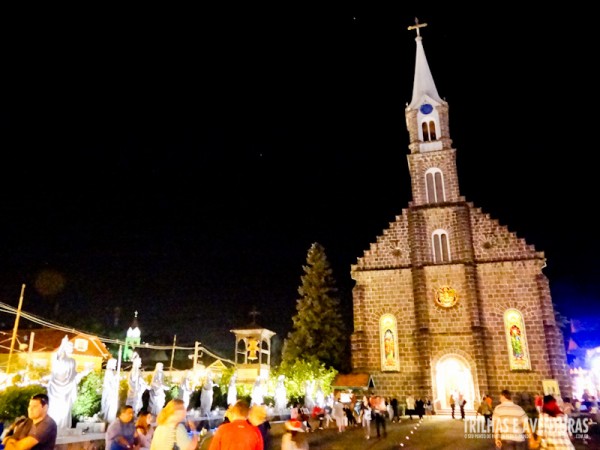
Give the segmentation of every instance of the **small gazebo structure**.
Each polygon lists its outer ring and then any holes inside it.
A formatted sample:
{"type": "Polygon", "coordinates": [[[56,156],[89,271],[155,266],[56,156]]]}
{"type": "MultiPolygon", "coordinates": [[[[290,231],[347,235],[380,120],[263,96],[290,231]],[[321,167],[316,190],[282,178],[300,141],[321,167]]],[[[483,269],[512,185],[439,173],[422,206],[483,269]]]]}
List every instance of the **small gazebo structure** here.
{"type": "Polygon", "coordinates": [[[249,326],[230,330],[234,334],[236,339],[235,350],[235,365],[238,383],[253,384],[259,377],[264,380],[268,379],[270,372],[270,363],[271,339],[276,333],[258,325],[255,320],[256,311],[253,311],[253,321],[249,326]]]}

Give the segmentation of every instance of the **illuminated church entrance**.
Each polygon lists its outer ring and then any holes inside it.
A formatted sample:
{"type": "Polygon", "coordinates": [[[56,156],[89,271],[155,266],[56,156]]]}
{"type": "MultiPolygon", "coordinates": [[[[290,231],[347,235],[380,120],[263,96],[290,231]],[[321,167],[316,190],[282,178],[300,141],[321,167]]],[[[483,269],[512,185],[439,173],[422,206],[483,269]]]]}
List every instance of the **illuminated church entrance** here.
{"type": "MultiPolygon", "coordinates": [[[[443,409],[450,409],[449,400],[450,395],[454,394],[456,399],[460,393],[467,400],[466,409],[473,410],[476,398],[473,377],[469,363],[461,356],[454,354],[451,354],[441,357],[435,366],[435,372],[434,376],[435,384],[435,397],[443,409]]],[[[460,417],[458,400],[456,406],[457,417],[460,417]]]]}

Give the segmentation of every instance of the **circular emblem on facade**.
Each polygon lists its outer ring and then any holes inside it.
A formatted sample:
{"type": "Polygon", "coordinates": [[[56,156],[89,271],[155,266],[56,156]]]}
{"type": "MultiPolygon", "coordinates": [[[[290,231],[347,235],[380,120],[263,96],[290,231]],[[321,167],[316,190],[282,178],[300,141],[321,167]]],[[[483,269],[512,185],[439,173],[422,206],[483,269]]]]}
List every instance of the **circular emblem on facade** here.
{"type": "Polygon", "coordinates": [[[429,114],[433,111],[433,107],[431,104],[425,103],[423,104],[422,104],[420,108],[420,112],[425,115],[429,114]]]}
{"type": "Polygon", "coordinates": [[[435,300],[437,304],[445,308],[448,308],[453,306],[457,303],[458,299],[458,295],[455,289],[451,287],[447,286],[442,286],[437,289],[435,293],[435,300]]]}

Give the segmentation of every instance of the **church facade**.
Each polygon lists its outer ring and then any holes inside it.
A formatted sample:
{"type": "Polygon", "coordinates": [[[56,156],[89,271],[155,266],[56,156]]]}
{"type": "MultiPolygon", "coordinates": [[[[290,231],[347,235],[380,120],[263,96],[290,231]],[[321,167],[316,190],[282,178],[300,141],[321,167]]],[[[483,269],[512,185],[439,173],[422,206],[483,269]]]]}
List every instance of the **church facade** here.
{"type": "Polygon", "coordinates": [[[449,106],[438,94],[426,57],[418,26],[417,31],[415,73],[412,99],[404,111],[410,139],[408,161],[413,200],[352,266],[354,331],[351,338],[353,372],[365,372],[371,374],[378,394],[403,399],[407,394],[435,399],[438,408],[447,408],[450,394],[462,394],[472,408],[484,394],[492,394],[496,400],[502,388],[517,392],[553,392],[570,397],[571,388],[562,333],[556,323],[548,280],[542,271],[545,266],[545,256],[460,195],[455,150],[452,146],[449,129],[449,106]]]}

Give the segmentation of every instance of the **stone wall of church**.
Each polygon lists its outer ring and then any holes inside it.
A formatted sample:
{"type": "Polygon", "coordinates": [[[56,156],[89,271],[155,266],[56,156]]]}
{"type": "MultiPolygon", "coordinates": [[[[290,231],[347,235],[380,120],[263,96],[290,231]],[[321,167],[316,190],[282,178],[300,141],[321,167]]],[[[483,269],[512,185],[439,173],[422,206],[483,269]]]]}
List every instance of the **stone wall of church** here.
{"type": "Polygon", "coordinates": [[[535,260],[481,264],[477,266],[477,280],[480,297],[482,322],[485,332],[487,363],[491,393],[497,393],[506,388],[516,391],[536,392],[542,390],[542,380],[555,378],[556,371],[551,370],[549,348],[555,353],[560,351],[563,343],[557,344],[555,336],[549,336],[544,322],[553,314],[553,307],[544,303],[541,296],[538,279],[542,262],[535,260]],[[504,312],[511,307],[517,309],[523,316],[531,366],[531,370],[516,371],[510,370],[509,359],[509,351],[504,324],[504,312]]]}
{"type": "Polygon", "coordinates": [[[496,395],[504,388],[529,392],[542,391],[542,379],[557,379],[563,393],[571,393],[562,334],[556,325],[548,284],[541,271],[544,263],[544,255],[468,202],[410,208],[402,213],[352,267],[352,276],[356,283],[354,290],[354,333],[352,337],[352,362],[354,371],[371,373],[379,395],[404,397],[408,393],[431,396],[436,392],[436,362],[446,354],[458,355],[471,368],[476,394],[489,393],[496,395]],[[509,350],[504,323],[504,312],[511,307],[517,309],[523,316],[532,370],[510,370],[509,350]],[[393,314],[397,321],[400,370],[392,372],[381,372],[381,346],[379,320],[383,314],[393,314]],[[452,264],[433,264],[431,233],[439,227],[449,232],[452,264]],[[458,303],[450,308],[444,308],[435,303],[436,289],[450,285],[458,294],[458,303]]]}
{"type": "Polygon", "coordinates": [[[423,269],[425,284],[425,294],[420,300],[427,311],[427,320],[423,328],[427,327],[427,335],[430,341],[428,358],[431,363],[429,381],[430,390],[435,393],[436,367],[436,362],[445,355],[455,355],[465,361],[471,369],[474,383],[475,397],[486,388],[488,384],[485,360],[486,353],[480,320],[475,271],[473,265],[457,264],[428,266],[423,269]],[[436,296],[438,290],[443,287],[451,287],[456,291],[457,295],[456,305],[449,307],[444,307],[437,303],[436,296]]]}
{"type": "Polygon", "coordinates": [[[421,379],[420,360],[416,341],[417,335],[412,331],[416,328],[414,306],[412,273],[410,269],[354,272],[356,283],[355,292],[360,290],[362,307],[359,312],[356,301],[354,305],[354,333],[352,339],[352,363],[354,372],[367,372],[372,374],[377,392],[381,395],[388,395],[400,393],[412,388],[421,379]],[[381,372],[381,355],[379,321],[382,315],[388,313],[396,316],[398,331],[397,343],[401,370],[392,372],[381,372]],[[363,350],[358,355],[359,348],[363,350]]]}
{"type": "Polygon", "coordinates": [[[433,152],[425,154],[420,154],[408,155],[409,164],[411,175],[411,181],[413,197],[413,201],[409,205],[423,205],[428,203],[426,190],[425,173],[429,168],[439,168],[443,173],[445,193],[445,198],[447,202],[455,202],[460,200],[460,196],[458,182],[458,177],[456,169],[456,150],[450,149],[443,152],[433,152]]]}
{"type": "Polygon", "coordinates": [[[476,208],[469,202],[471,226],[473,237],[473,246],[475,258],[477,262],[507,260],[512,259],[535,258],[544,259],[544,253],[535,251],[534,246],[527,244],[525,240],[516,236],[515,232],[510,232],[506,226],[502,226],[497,220],[491,218],[489,214],[484,214],[480,208],[476,208]]]}
{"type": "Polygon", "coordinates": [[[353,337],[353,371],[372,373],[377,392],[385,396],[393,395],[404,398],[408,393],[433,397],[432,372],[432,360],[449,353],[460,355],[473,366],[475,383],[480,380],[487,386],[485,367],[485,349],[480,340],[481,333],[477,325],[473,326],[473,317],[480,317],[473,311],[475,292],[473,269],[457,263],[457,265],[428,266],[422,269],[386,270],[355,273],[357,283],[355,290],[360,291],[360,301],[355,303],[355,333],[353,337]],[[396,372],[381,372],[381,359],[379,318],[386,313],[392,314],[397,318],[400,370],[396,372]],[[458,305],[448,309],[438,306],[435,301],[435,290],[442,285],[452,285],[461,295],[458,305]]]}
{"type": "Polygon", "coordinates": [[[548,349],[549,360],[548,362],[552,376],[551,378],[558,380],[562,396],[572,398],[572,383],[567,362],[566,348],[563,333],[556,321],[554,307],[551,299],[549,281],[547,277],[540,272],[536,278],[538,284],[542,308],[544,326],[546,334],[546,345],[548,349]]]}
{"type": "Polygon", "coordinates": [[[434,259],[432,239],[433,232],[438,229],[446,230],[449,236],[450,258],[452,262],[473,262],[470,230],[469,211],[465,203],[460,203],[439,207],[416,208],[409,211],[409,231],[410,235],[413,265],[418,266],[429,264],[434,264],[434,259]]]}
{"type": "Polygon", "coordinates": [[[358,259],[357,263],[352,269],[353,273],[356,269],[379,268],[393,268],[410,266],[411,262],[408,234],[408,223],[406,215],[404,213],[400,216],[396,216],[395,221],[390,223],[390,227],[384,230],[383,234],[377,237],[376,242],[371,244],[369,250],[365,251],[363,257],[358,259]]]}
{"type": "Polygon", "coordinates": [[[498,394],[504,388],[529,392],[542,391],[542,379],[558,379],[562,392],[571,395],[562,336],[553,319],[553,311],[548,291],[544,294],[545,278],[540,282],[541,260],[491,262],[477,265],[453,264],[427,266],[418,268],[353,272],[356,281],[354,309],[353,371],[372,373],[378,394],[403,397],[408,393],[432,396],[435,391],[435,364],[439,358],[450,353],[461,356],[471,367],[477,395],[484,393],[498,394]],[[509,368],[509,351],[504,324],[504,312],[510,308],[518,309],[523,316],[532,370],[514,371],[509,368]],[[386,313],[392,314],[397,318],[400,370],[396,372],[381,372],[379,318],[386,313]],[[458,292],[458,304],[451,308],[443,308],[435,303],[435,291],[441,286],[450,286],[458,292]]]}

